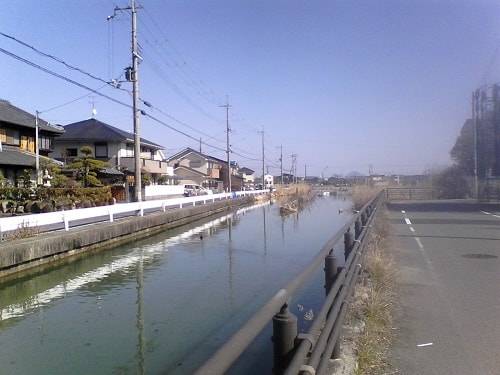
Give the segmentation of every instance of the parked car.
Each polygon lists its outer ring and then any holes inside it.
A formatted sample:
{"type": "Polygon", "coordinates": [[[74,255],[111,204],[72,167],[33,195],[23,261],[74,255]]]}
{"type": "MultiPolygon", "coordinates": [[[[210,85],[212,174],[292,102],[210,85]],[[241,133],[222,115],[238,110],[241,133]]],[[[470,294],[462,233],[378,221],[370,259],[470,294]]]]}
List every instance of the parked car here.
{"type": "Polygon", "coordinates": [[[208,195],[212,194],[212,191],[205,188],[199,185],[191,184],[186,184],[184,187],[184,196],[193,196],[204,195],[208,195]]]}

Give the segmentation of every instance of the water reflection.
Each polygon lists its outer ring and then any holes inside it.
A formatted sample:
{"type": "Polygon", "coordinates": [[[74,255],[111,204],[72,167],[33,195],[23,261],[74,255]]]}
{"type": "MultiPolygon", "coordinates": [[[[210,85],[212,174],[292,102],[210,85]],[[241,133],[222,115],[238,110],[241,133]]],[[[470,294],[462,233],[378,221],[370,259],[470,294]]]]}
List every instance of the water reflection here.
{"type": "Polygon", "coordinates": [[[226,215],[186,230],[151,246],[137,248],[130,252],[111,262],[68,279],[66,274],[62,275],[65,281],[41,292],[34,292],[39,289],[40,282],[32,283],[36,279],[26,280],[22,284],[18,282],[1,290],[1,307],[5,300],[18,299],[24,295],[29,295],[26,300],[10,304],[0,309],[0,321],[4,321],[12,318],[19,317],[31,312],[35,309],[48,305],[54,300],[66,297],[71,293],[88,285],[116,275],[123,276],[129,274],[131,270],[136,268],[142,271],[144,262],[152,262],[159,255],[168,250],[172,246],[192,238],[202,233],[206,236],[216,234],[218,229],[226,223],[229,230],[229,253],[231,258],[231,234],[233,222],[237,222],[240,215],[250,210],[265,206],[266,202],[255,206],[243,208],[226,215]],[[20,285],[24,286],[23,290],[19,290],[20,285]]]}
{"type": "MultiPolygon", "coordinates": [[[[164,374],[175,375],[190,374],[223,342],[271,296],[310,260],[333,233],[349,219],[349,215],[338,216],[338,204],[347,209],[349,203],[330,199],[315,203],[308,209],[288,217],[281,217],[277,205],[262,204],[242,209],[214,219],[205,219],[190,226],[169,231],[81,259],[0,286],[0,358],[3,372],[11,374],[47,374],[62,373],[83,374],[93,373],[108,374],[164,374]],[[29,363],[38,363],[36,368],[29,363]]],[[[293,306],[304,305],[304,311],[296,314],[304,321],[304,313],[315,309],[316,293],[307,292],[304,296],[298,296],[293,306]]],[[[261,341],[259,351],[271,343],[267,337],[261,341]]],[[[247,362],[244,367],[250,374],[254,368],[247,362]]],[[[319,294],[323,298],[322,280],[320,276],[319,294]]],[[[256,363],[262,362],[262,355],[255,355],[256,363]]]]}

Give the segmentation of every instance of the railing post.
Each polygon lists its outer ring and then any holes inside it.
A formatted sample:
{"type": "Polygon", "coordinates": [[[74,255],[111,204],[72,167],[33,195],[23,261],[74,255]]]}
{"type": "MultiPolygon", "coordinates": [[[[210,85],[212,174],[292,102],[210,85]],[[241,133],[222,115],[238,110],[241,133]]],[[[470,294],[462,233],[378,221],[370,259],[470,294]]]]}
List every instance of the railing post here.
{"type": "Polygon", "coordinates": [[[364,211],[361,215],[361,219],[362,225],[365,225],[367,223],[368,217],[364,211]]]}
{"type": "Polygon", "coordinates": [[[276,375],[282,374],[286,368],[290,359],[294,352],[295,340],[297,336],[297,317],[289,311],[287,302],[281,308],[279,313],[275,314],[273,318],[273,337],[272,337],[274,352],[274,362],[273,373],[276,375]]]}
{"type": "Polygon", "coordinates": [[[359,216],[355,222],[355,237],[356,239],[359,238],[360,235],[362,230],[362,222],[360,217],[359,216]]]}
{"type": "Polygon", "coordinates": [[[67,214],[63,214],[63,220],[65,228],[65,231],[68,231],[69,229],[69,224],[68,219],[66,215],[67,214]]]}
{"type": "Polygon", "coordinates": [[[329,253],[325,258],[325,269],[324,267],[325,275],[325,289],[326,295],[327,297],[329,293],[332,286],[336,279],[337,273],[338,275],[337,263],[337,259],[333,254],[333,249],[331,249],[329,253]]]}
{"type": "Polygon", "coordinates": [[[331,354],[330,359],[340,359],[341,357],[341,348],[340,346],[341,338],[340,335],[335,343],[333,350],[331,354]]]}
{"type": "Polygon", "coordinates": [[[345,232],[344,237],[344,251],[345,259],[346,261],[349,256],[349,255],[354,243],[354,236],[352,232],[350,232],[350,228],[345,232]]]}

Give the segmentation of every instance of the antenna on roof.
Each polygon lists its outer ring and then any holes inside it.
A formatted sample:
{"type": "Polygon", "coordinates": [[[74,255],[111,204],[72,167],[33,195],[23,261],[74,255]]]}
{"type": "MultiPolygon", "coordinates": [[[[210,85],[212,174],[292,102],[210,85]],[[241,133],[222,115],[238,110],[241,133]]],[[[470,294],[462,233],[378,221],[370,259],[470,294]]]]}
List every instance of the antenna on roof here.
{"type": "Polygon", "coordinates": [[[93,100],[90,102],[88,102],[92,104],[92,118],[95,118],[97,114],[97,111],[95,107],[95,96],[92,95],[89,97],[93,100]]]}

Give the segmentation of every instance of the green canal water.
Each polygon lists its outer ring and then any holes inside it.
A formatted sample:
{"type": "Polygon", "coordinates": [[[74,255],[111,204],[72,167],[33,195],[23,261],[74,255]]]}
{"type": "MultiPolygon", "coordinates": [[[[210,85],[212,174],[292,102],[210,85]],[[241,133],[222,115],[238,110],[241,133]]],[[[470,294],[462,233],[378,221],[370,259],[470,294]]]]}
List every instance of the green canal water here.
{"type": "MultiPolygon", "coordinates": [[[[350,199],[324,196],[316,198],[310,205],[297,214],[281,218],[278,205],[266,204],[245,208],[221,217],[214,217],[61,265],[9,282],[0,283],[0,374],[18,375],[91,374],[191,374],[236,330],[273,295],[311,260],[332,235],[351,218],[350,199]]],[[[272,358],[270,334],[267,329],[230,372],[236,374],[271,373],[272,358]]],[[[322,271],[292,300],[292,311],[298,316],[301,330],[305,330],[310,323],[306,316],[318,310],[324,296],[322,271]]],[[[341,256],[342,249],[334,249],[341,256]]]]}

